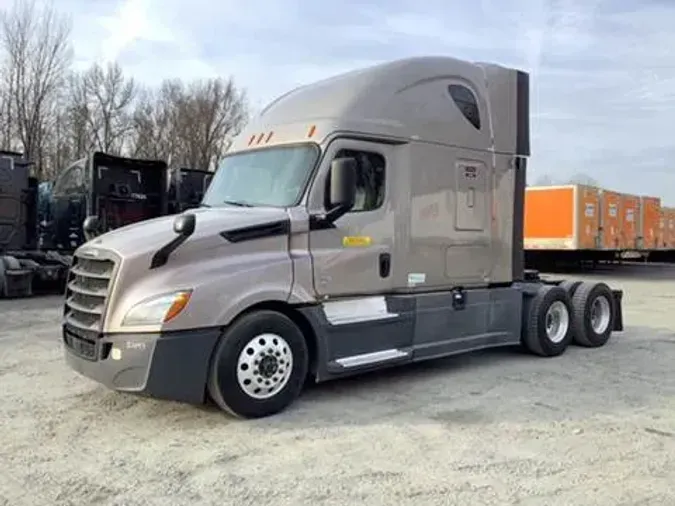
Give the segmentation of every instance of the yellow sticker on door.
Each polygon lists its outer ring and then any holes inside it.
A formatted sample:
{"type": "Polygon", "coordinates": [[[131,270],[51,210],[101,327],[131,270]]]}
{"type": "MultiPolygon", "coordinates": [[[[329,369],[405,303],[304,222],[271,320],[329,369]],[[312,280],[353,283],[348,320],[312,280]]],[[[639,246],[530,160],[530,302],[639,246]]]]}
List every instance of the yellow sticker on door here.
{"type": "Polygon", "coordinates": [[[371,245],[372,241],[371,236],[345,236],[342,241],[343,247],[366,247],[371,245]]]}

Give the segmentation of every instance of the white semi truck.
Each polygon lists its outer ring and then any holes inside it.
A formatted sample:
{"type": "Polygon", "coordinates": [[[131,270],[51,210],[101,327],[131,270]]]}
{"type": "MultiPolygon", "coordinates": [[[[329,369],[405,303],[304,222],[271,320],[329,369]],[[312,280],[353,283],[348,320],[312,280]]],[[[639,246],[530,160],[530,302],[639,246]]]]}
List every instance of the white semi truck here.
{"type": "MultiPolygon", "coordinates": [[[[263,417],[281,411],[296,400],[307,380],[322,382],[361,372],[491,347],[521,344],[537,356],[558,356],[572,343],[591,348],[604,345],[614,331],[622,331],[621,291],[593,282],[546,281],[523,267],[523,209],[529,141],[529,75],[523,72],[493,64],[467,62],[448,57],[417,57],[378,65],[298,88],[272,102],[238,137],[217,171],[199,209],[137,223],[91,238],[75,252],[66,295],[62,335],[67,363],[82,374],[113,389],[191,403],[213,402],[239,418],[263,417]]],[[[96,230],[96,216],[84,223],[88,231],[96,230]]]]}

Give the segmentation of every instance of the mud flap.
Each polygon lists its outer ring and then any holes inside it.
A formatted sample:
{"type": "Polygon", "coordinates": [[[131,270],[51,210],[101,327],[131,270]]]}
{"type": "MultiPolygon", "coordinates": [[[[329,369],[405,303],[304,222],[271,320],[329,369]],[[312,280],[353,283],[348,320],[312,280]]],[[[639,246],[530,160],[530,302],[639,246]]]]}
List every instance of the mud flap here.
{"type": "Polygon", "coordinates": [[[612,290],[614,307],[614,320],[613,331],[617,331],[619,332],[624,330],[623,317],[622,304],[623,290],[612,290]]]}

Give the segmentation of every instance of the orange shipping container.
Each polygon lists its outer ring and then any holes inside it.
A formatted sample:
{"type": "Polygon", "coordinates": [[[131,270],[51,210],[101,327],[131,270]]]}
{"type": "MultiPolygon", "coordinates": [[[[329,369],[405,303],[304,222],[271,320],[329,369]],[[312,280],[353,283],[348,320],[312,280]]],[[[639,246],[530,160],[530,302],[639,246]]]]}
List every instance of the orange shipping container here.
{"type": "Polygon", "coordinates": [[[641,198],[640,206],[641,210],[640,217],[639,230],[642,241],[641,249],[645,249],[649,250],[658,248],[660,223],[661,219],[661,199],[657,197],[647,197],[645,196],[641,198]]]}
{"type": "Polygon", "coordinates": [[[658,243],[656,247],[659,249],[666,249],[668,246],[668,236],[666,226],[666,211],[662,206],[659,210],[659,230],[657,234],[658,239],[658,243]]]}
{"type": "Polygon", "coordinates": [[[667,249],[675,249],[675,208],[662,208],[664,225],[663,238],[664,247],[667,249]]]}
{"type": "Polygon", "coordinates": [[[638,239],[640,234],[639,229],[640,205],[640,198],[637,196],[623,194],[620,208],[621,216],[621,227],[622,229],[620,245],[621,249],[639,249],[638,239]]]}
{"type": "Polygon", "coordinates": [[[599,241],[599,190],[594,187],[582,185],[528,187],[526,192],[525,207],[524,241],[526,249],[547,249],[551,250],[568,249],[597,249],[599,241]]]}
{"type": "Polygon", "coordinates": [[[622,195],[616,192],[605,190],[600,190],[600,243],[602,249],[611,250],[620,249],[622,240],[621,229],[621,220],[622,214],[621,209],[622,199],[622,195]]]}

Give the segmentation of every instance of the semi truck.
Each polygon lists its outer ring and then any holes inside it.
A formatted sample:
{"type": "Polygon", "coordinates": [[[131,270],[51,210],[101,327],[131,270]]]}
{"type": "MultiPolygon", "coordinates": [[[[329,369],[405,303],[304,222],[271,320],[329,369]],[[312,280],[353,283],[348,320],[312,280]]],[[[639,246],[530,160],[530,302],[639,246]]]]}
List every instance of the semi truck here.
{"type": "Polygon", "coordinates": [[[30,296],[41,291],[50,291],[55,286],[64,287],[70,259],[56,251],[49,251],[42,248],[42,240],[44,232],[41,222],[44,217],[40,204],[44,204],[37,178],[31,176],[32,163],[20,153],[5,151],[0,151],[0,298],[30,296]]]}
{"type": "Polygon", "coordinates": [[[180,212],[198,205],[212,177],[211,171],[182,168],[169,168],[163,160],[144,160],[115,156],[101,152],[93,152],[73,162],[61,171],[54,181],[39,181],[29,173],[33,163],[20,153],[0,151],[0,298],[15,297],[26,297],[40,293],[63,292],[72,252],[86,240],[83,228],[84,220],[91,215],[98,216],[99,233],[142,220],[180,212]]]}
{"type": "Polygon", "coordinates": [[[73,251],[87,240],[82,226],[86,218],[93,215],[97,216],[101,232],[110,230],[139,221],[168,214],[168,198],[167,193],[169,177],[166,161],[158,160],[144,160],[115,156],[99,151],[95,151],[80,159],[75,161],[61,172],[55,181],[52,191],[53,221],[55,249],[73,251]]]}
{"type": "Polygon", "coordinates": [[[103,152],[95,151],[76,161],[60,173],[54,184],[51,194],[52,219],[54,247],[71,252],[87,240],[82,226],[87,217],[96,215],[100,233],[143,220],[176,213],[198,206],[213,174],[206,170],[169,167],[164,160],[137,159],[112,155],[103,152]]]}
{"type": "Polygon", "coordinates": [[[62,337],[66,363],[75,371],[114,390],[195,404],[210,403],[239,418],[257,418],[283,412],[298,398],[308,381],[321,382],[375,370],[488,348],[520,345],[539,357],[559,357],[572,343],[589,348],[602,347],[614,332],[623,331],[622,292],[603,283],[548,279],[524,268],[523,212],[529,144],[529,74],[497,64],[431,56],[401,59],[350,72],[292,90],[270,103],[235,140],[220,164],[199,207],[173,216],[154,218],[95,236],[95,216],[86,226],[93,237],[75,251],[64,303],[62,337]]]}

